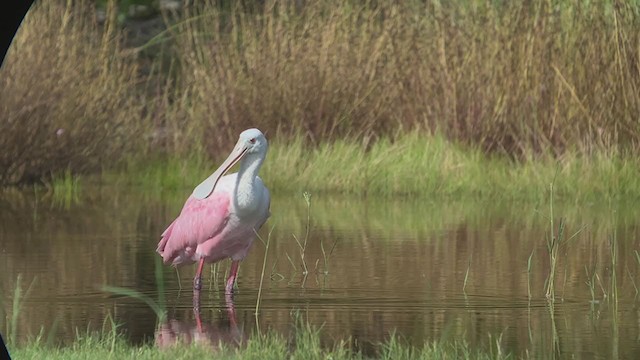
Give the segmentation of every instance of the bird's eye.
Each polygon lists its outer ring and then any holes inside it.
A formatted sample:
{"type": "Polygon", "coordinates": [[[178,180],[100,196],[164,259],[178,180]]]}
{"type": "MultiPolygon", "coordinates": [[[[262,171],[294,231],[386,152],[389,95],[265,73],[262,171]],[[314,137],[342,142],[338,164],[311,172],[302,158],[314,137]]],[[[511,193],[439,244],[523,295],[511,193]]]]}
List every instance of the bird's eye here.
{"type": "Polygon", "coordinates": [[[255,138],[251,138],[250,141],[250,143],[255,144],[256,140],[255,138]]]}

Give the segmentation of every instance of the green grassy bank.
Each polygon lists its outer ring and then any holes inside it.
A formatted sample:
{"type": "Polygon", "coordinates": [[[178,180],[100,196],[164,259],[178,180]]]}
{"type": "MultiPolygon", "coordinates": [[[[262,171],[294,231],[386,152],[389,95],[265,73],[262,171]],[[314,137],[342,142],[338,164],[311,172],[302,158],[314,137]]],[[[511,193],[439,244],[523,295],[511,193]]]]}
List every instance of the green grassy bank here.
{"type": "Polygon", "coordinates": [[[415,347],[405,344],[393,335],[387,342],[378,345],[378,355],[368,356],[352,351],[346,343],[342,342],[330,347],[320,346],[320,337],[316,330],[307,329],[298,329],[293,339],[287,339],[275,333],[250,337],[240,349],[214,343],[190,344],[179,343],[165,348],[156,347],[152,342],[138,347],[127,343],[122,336],[113,333],[80,336],[70,347],[56,347],[45,345],[43,341],[33,341],[23,346],[9,347],[11,356],[16,359],[123,359],[198,359],[209,358],[213,355],[219,359],[333,359],[337,360],[374,358],[394,360],[417,359],[506,359],[511,357],[503,353],[498,342],[492,345],[492,349],[485,352],[473,349],[463,342],[430,342],[421,347],[415,347]]]}
{"type": "MultiPolygon", "coordinates": [[[[400,136],[393,140],[379,140],[367,148],[348,140],[342,140],[311,147],[301,136],[289,142],[273,139],[261,176],[272,192],[285,193],[307,191],[315,193],[342,193],[378,196],[409,196],[430,199],[494,199],[539,201],[547,198],[550,183],[554,182],[554,191],[558,200],[573,202],[640,198],[640,162],[635,158],[620,155],[614,152],[599,154],[588,157],[569,152],[561,157],[544,156],[517,161],[497,156],[490,156],[478,149],[455,145],[440,136],[425,136],[416,132],[400,136]]],[[[169,190],[189,191],[216,169],[221,160],[212,160],[195,157],[181,158],[171,157],[153,161],[133,160],[118,169],[105,171],[99,180],[104,183],[122,186],[140,186],[141,191],[153,193],[169,190]]],[[[56,181],[62,193],[70,191],[64,189],[78,185],[64,176],[56,181]]],[[[94,182],[96,177],[80,178],[80,184],[94,182]]]]}

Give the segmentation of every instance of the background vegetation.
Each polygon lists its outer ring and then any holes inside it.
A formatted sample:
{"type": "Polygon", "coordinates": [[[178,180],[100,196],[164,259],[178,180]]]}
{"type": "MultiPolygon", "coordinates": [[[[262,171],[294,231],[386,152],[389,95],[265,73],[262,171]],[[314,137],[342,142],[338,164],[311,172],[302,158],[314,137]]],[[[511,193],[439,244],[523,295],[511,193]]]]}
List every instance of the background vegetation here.
{"type": "Polygon", "coordinates": [[[13,184],[37,181],[68,170],[72,174],[104,168],[111,169],[125,160],[143,163],[159,156],[212,158],[228,148],[242,129],[254,126],[265,131],[274,144],[295,145],[303,152],[346,141],[345,155],[356,148],[368,154],[381,141],[393,145],[416,135],[423,140],[403,151],[410,157],[428,150],[434,135],[488,159],[495,156],[528,165],[541,159],[572,159],[589,166],[593,158],[616,159],[629,163],[640,147],[640,91],[639,2],[545,1],[530,3],[466,1],[411,1],[398,4],[370,1],[206,2],[161,12],[167,28],[139,47],[126,46],[136,27],[122,19],[114,2],[101,2],[106,8],[106,19],[96,19],[94,4],[87,2],[36,4],[27,17],[0,72],[0,147],[0,183],[13,184]]]}
{"type": "MultiPolygon", "coordinates": [[[[243,128],[256,126],[266,132],[273,146],[262,175],[274,189],[386,194],[437,194],[468,199],[467,195],[546,199],[549,182],[557,178],[555,193],[582,200],[596,194],[608,197],[640,197],[637,154],[639,149],[640,5],[637,1],[565,1],[515,2],[460,0],[455,2],[411,1],[394,4],[374,1],[208,1],[160,11],[165,30],[139,41],[142,20],[126,18],[134,1],[39,1],[28,14],[0,72],[0,185],[49,182],[68,207],[77,200],[75,175],[102,172],[101,180],[142,184],[152,190],[193,185],[210,171],[212,159],[222,156],[243,128]]],[[[602,298],[617,292],[616,270],[618,247],[604,241],[612,231],[599,229],[586,237],[593,245],[566,261],[564,281],[591,291],[592,305],[600,294],[594,279],[600,274],[602,298]],[[591,259],[606,259],[611,250],[611,266],[598,268],[591,259]],[[583,272],[592,280],[584,287],[583,272]]],[[[428,253],[432,260],[442,259],[453,268],[436,268],[458,276],[460,287],[485,287],[504,282],[500,277],[476,276],[486,265],[494,269],[500,261],[473,262],[441,246],[428,253]]],[[[486,235],[461,232],[460,243],[470,247],[488,247],[519,261],[519,281],[512,282],[523,300],[531,277],[537,294],[546,272],[523,272],[535,249],[519,246],[516,253],[500,243],[486,243],[486,235]]],[[[154,357],[158,354],[149,347],[130,349],[118,337],[79,337],[75,347],[81,357],[111,354],[154,357]]],[[[620,291],[639,293],[634,278],[639,263],[631,245],[620,244],[627,275],[620,276],[620,291]]],[[[381,217],[379,228],[398,232],[400,220],[426,224],[422,209],[409,219],[404,211],[381,217]]],[[[72,356],[68,349],[52,352],[36,340],[18,351],[27,356],[72,356]]],[[[89,257],[70,264],[65,256],[49,256],[63,270],[49,273],[64,277],[89,257]]],[[[470,208],[468,202],[443,209],[440,203],[431,204],[433,211],[454,218],[470,208]]],[[[410,358],[441,351],[437,343],[421,349],[398,348],[410,358]]],[[[273,337],[267,345],[280,356],[288,343],[273,337]]],[[[104,188],[105,198],[129,202],[134,198],[104,188]]],[[[369,203],[356,218],[345,216],[350,225],[376,210],[369,203]]],[[[455,345],[446,352],[468,356],[468,347],[455,345]]],[[[138,226],[149,226],[149,210],[134,210],[143,214],[138,226]]],[[[132,253],[124,246],[107,247],[127,258],[132,253]]],[[[109,225],[104,240],[112,242],[112,233],[123,230],[109,225]]],[[[63,236],[71,241],[97,246],[83,238],[63,236]]],[[[182,203],[183,195],[173,194],[174,209],[182,203]]],[[[347,208],[328,203],[328,213],[347,208]]],[[[54,218],[33,210],[33,218],[54,218]]],[[[5,202],[15,206],[21,202],[6,196],[5,202]]],[[[517,213],[528,207],[519,204],[509,213],[517,213]]],[[[366,276],[381,265],[372,261],[366,276]]],[[[130,244],[130,230],[119,241],[130,244]]],[[[496,271],[500,276],[511,277],[510,271],[496,271]]],[[[92,285],[95,279],[74,279],[92,285]]],[[[50,243],[54,252],[67,251],[50,243]]],[[[633,209],[621,212],[633,219],[633,209]]],[[[24,226],[14,219],[7,226],[24,226]]],[[[164,222],[165,214],[152,221],[164,222]]]]}
{"type": "Polygon", "coordinates": [[[9,184],[32,182],[68,169],[74,172],[94,170],[102,163],[116,160],[136,147],[134,139],[139,138],[145,125],[141,95],[136,87],[142,81],[134,58],[120,56],[120,30],[111,22],[99,28],[88,6],[66,6],[55,2],[37,2],[27,15],[16,36],[0,72],[0,149],[0,183],[9,184]]]}

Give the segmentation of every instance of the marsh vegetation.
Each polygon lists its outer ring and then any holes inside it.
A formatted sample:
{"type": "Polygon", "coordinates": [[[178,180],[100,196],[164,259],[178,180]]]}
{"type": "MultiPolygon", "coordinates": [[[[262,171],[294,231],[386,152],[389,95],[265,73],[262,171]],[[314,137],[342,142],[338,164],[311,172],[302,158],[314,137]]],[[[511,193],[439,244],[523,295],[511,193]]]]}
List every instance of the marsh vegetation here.
{"type": "Polygon", "coordinates": [[[411,1],[393,4],[373,1],[204,2],[161,13],[165,29],[141,44],[130,41],[134,33],[115,2],[105,1],[106,18],[97,18],[93,2],[39,1],[28,14],[0,71],[0,241],[2,245],[0,327],[18,357],[200,357],[221,341],[224,357],[286,357],[479,358],[626,357],[637,352],[640,257],[638,226],[640,114],[640,2],[488,2],[462,1],[411,1]],[[233,316],[224,314],[220,290],[227,264],[210,267],[203,318],[207,327],[205,346],[158,348],[152,342],[163,336],[188,342],[196,336],[189,300],[181,291],[192,271],[157,267],[152,250],[158,235],[199,180],[206,177],[244,128],[260,127],[272,145],[261,176],[274,194],[273,216],[244,266],[239,295],[234,299],[239,327],[246,336],[242,347],[227,345],[233,316]],[[292,311],[300,311],[305,319],[292,328],[292,311]]]}
{"type": "MultiPolygon", "coordinates": [[[[349,1],[236,3],[212,2],[186,6],[180,11],[163,13],[168,27],[141,46],[124,48],[125,32],[116,20],[116,3],[108,2],[106,19],[99,24],[89,2],[64,3],[55,1],[36,5],[29,13],[0,72],[0,106],[3,116],[0,140],[3,150],[1,181],[5,184],[29,183],[69,171],[74,174],[116,169],[120,164],[133,161],[144,167],[149,160],[164,157],[214,159],[219,150],[229,147],[241,129],[257,126],[276,144],[300,156],[324,152],[371,157],[368,171],[357,171],[333,158],[290,158],[287,166],[321,166],[347,178],[354,173],[369,180],[336,186],[340,188],[366,188],[372,192],[403,192],[405,187],[386,183],[389,158],[405,156],[413,166],[432,159],[421,157],[436,145],[446,152],[459,148],[474,162],[500,162],[506,168],[521,165],[552,168],[575,165],[605,178],[570,184],[570,188],[593,183],[614,184],[610,192],[638,191],[638,184],[624,174],[626,165],[636,172],[640,128],[636,116],[640,112],[638,58],[638,15],[640,5],[635,2],[541,2],[534,4],[463,2],[404,2],[400,4],[349,1]]],[[[290,178],[279,171],[269,174],[273,182],[290,178]]],[[[453,161],[446,165],[464,174],[468,168],[453,161]]],[[[409,186],[407,191],[417,192],[430,186],[409,186]]],[[[584,188],[585,194],[600,190],[584,188]]]]}

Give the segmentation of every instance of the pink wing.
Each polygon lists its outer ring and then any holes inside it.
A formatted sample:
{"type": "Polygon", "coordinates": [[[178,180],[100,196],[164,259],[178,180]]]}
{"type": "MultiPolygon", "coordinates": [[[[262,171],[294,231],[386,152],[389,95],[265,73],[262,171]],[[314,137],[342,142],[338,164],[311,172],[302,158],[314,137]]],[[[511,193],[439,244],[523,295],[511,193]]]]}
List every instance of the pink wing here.
{"type": "Polygon", "coordinates": [[[223,230],[229,218],[230,204],[230,197],[228,193],[222,192],[215,192],[207,198],[201,200],[195,199],[192,195],[188,198],[180,214],[163,233],[157,248],[157,252],[162,256],[165,264],[172,262],[177,264],[187,260],[185,257],[190,258],[195,252],[196,247],[219,233],[223,230]]]}

